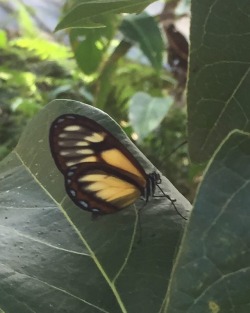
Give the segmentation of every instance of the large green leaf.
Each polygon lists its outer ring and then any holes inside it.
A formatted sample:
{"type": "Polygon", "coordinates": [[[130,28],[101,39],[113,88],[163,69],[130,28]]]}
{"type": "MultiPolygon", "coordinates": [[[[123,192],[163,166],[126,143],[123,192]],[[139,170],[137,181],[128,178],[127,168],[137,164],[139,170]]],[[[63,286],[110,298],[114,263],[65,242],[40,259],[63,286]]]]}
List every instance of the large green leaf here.
{"type": "Polygon", "coordinates": [[[196,199],[190,222],[186,230],[171,281],[168,297],[167,305],[164,312],[169,313],[215,313],[227,313],[231,312],[244,313],[250,312],[250,266],[250,206],[250,138],[249,134],[234,132],[225,142],[212,161],[207,171],[196,199]]]}
{"type": "Polygon", "coordinates": [[[237,128],[242,130],[249,131],[250,127],[249,121],[250,117],[249,95],[250,75],[249,67],[250,59],[250,22],[249,18],[250,12],[250,2],[247,0],[224,0],[216,1],[206,0],[202,1],[198,0],[193,0],[192,7],[190,63],[188,91],[188,110],[189,120],[188,124],[190,151],[191,158],[198,162],[207,161],[221,142],[228,134],[231,131],[237,128]]]}
{"type": "Polygon", "coordinates": [[[120,27],[121,32],[123,33],[126,39],[134,43],[138,44],[145,55],[149,60],[154,67],[158,70],[160,70],[162,66],[162,56],[164,48],[163,40],[158,25],[153,17],[144,12],[138,15],[129,15],[124,18],[120,27]]]}
{"type": "MultiPolygon", "coordinates": [[[[56,167],[50,153],[48,141],[48,132],[52,121],[59,115],[65,113],[76,113],[85,115],[98,121],[113,133],[138,159],[149,172],[154,168],[131,143],[118,126],[106,114],[92,107],[74,101],[57,100],[52,102],[33,119],[25,130],[17,147],[0,165],[0,307],[4,312],[15,313],[86,312],[90,313],[105,312],[120,313],[159,312],[165,297],[174,257],[177,250],[184,221],[177,215],[172,206],[166,198],[155,199],[149,202],[140,212],[140,223],[138,219],[138,208],[145,205],[139,201],[133,206],[118,213],[93,220],[90,214],[76,207],[67,196],[64,187],[63,177],[56,167]]],[[[172,197],[177,199],[176,204],[181,212],[189,208],[189,204],[164,177],[162,187],[172,197]]]]}
{"type": "Polygon", "coordinates": [[[103,15],[112,13],[114,14],[121,13],[135,13],[139,12],[145,8],[149,4],[154,1],[150,0],[136,0],[138,1],[130,0],[98,0],[96,1],[79,1],[64,17],[61,22],[57,25],[56,30],[60,30],[66,28],[93,27],[101,27],[105,25],[103,19],[103,15]]]}

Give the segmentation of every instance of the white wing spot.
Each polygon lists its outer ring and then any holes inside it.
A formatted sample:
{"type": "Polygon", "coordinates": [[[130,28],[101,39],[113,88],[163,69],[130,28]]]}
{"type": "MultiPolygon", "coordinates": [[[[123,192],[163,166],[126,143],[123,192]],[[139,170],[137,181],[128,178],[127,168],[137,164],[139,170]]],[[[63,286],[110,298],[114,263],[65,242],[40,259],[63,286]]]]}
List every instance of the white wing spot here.
{"type": "Polygon", "coordinates": [[[89,149],[82,149],[80,150],[76,150],[76,153],[81,154],[85,154],[83,155],[87,154],[85,155],[89,154],[93,154],[95,152],[93,150],[89,149]]]}
{"type": "Polygon", "coordinates": [[[105,137],[105,133],[92,133],[94,134],[85,137],[84,139],[91,142],[99,142],[103,141],[105,137]]]}
{"type": "Polygon", "coordinates": [[[78,125],[69,125],[71,126],[67,126],[63,129],[66,131],[78,131],[82,130],[82,127],[78,125]]]}
{"type": "Polygon", "coordinates": [[[67,134],[65,133],[61,133],[61,135],[60,133],[58,137],[61,138],[66,138],[67,136],[67,134]]]}

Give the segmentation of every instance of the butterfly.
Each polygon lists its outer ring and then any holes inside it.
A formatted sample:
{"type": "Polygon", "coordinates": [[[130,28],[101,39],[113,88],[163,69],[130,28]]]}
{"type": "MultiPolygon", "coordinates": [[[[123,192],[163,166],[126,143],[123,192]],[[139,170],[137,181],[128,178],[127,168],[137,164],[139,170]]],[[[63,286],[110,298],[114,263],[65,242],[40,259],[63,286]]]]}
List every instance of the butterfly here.
{"type": "MultiPolygon", "coordinates": [[[[160,173],[154,172],[147,174],[139,162],[125,146],[106,129],[94,120],[77,114],[64,114],[55,119],[51,125],[50,129],[49,138],[51,153],[57,167],[63,175],[65,180],[65,188],[68,195],[77,206],[83,209],[91,212],[95,215],[100,215],[114,213],[123,209],[134,203],[140,197],[148,202],[149,198],[154,196],[156,187],[161,183],[160,173]]],[[[167,195],[163,193],[173,203],[174,201],[167,195]]]]}

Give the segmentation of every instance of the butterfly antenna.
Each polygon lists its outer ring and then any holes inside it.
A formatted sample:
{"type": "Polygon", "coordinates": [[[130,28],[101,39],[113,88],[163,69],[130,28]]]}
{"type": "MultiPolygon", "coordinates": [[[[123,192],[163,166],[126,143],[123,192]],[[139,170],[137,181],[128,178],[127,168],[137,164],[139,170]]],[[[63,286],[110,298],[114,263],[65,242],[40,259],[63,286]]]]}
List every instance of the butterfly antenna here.
{"type": "Polygon", "coordinates": [[[188,219],[184,217],[178,210],[175,204],[176,200],[177,199],[172,199],[169,195],[165,193],[161,187],[157,184],[157,186],[164,196],[170,201],[178,215],[180,216],[185,220],[186,220],[188,219]]]}

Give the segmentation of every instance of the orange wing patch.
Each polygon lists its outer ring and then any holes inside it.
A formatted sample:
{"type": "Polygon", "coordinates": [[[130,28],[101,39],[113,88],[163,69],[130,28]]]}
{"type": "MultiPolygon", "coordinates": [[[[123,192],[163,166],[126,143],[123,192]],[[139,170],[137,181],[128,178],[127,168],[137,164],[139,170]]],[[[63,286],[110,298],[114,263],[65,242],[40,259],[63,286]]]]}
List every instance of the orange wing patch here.
{"type": "Polygon", "coordinates": [[[112,176],[108,174],[90,174],[80,177],[79,180],[81,182],[85,182],[83,189],[94,194],[98,198],[108,202],[120,208],[127,206],[135,201],[140,195],[140,190],[133,185],[117,177],[112,176]]]}
{"type": "Polygon", "coordinates": [[[139,171],[132,163],[122,152],[115,148],[101,152],[101,156],[106,163],[116,167],[118,168],[122,168],[122,169],[135,175],[141,177],[141,173],[139,171]]]}

